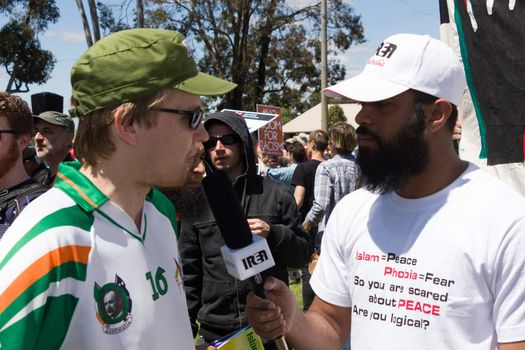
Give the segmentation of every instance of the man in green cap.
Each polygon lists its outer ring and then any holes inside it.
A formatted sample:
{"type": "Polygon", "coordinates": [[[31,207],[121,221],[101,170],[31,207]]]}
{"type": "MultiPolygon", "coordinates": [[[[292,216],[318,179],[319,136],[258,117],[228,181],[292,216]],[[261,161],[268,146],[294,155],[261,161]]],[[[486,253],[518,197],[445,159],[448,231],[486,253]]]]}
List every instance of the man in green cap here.
{"type": "Polygon", "coordinates": [[[55,179],[59,164],[64,161],[72,161],[73,159],[70,154],[72,146],[75,126],[73,120],[69,115],[55,111],[46,111],[34,116],[35,135],[34,137],[37,156],[46,163],[49,169],[49,173],[42,183],[51,186],[55,179]]]}
{"type": "Polygon", "coordinates": [[[60,164],[54,186],[33,205],[29,205],[5,234],[0,249],[0,344],[16,349],[48,348],[53,349],[189,349],[194,347],[182,281],[177,241],[177,229],[173,204],[153,186],[172,187],[183,186],[198,155],[195,143],[207,141],[208,135],[201,122],[200,95],[222,95],[234,88],[234,84],[199,72],[183,35],[174,31],[151,29],[132,29],[110,35],[89,48],[73,66],[71,80],[73,88],[72,113],[80,119],[74,146],[78,162],[60,164]],[[108,314],[105,297],[111,290],[121,309],[115,318],[108,314]]]}

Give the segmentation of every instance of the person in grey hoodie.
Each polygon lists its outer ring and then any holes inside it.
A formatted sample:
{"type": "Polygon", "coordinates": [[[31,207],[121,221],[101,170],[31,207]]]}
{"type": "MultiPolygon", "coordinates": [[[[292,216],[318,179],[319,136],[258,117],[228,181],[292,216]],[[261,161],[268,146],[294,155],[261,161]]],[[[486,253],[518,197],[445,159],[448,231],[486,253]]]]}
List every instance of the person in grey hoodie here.
{"type": "MultiPolygon", "coordinates": [[[[220,112],[207,115],[204,124],[211,138],[204,143],[205,151],[205,160],[211,168],[225,171],[231,179],[253,234],[265,237],[277,265],[266,271],[265,276],[271,275],[288,283],[288,267],[299,268],[306,264],[311,254],[308,236],[301,226],[301,221],[293,195],[286,186],[257,174],[256,169],[256,160],[251,137],[244,118],[230,112],[220,112]]],[[[183,219],[179,246],[183,270],[183,277],[192,327],[196,336],[198,327],[196,321],[200,321],[200,334],[208,343],[246,325],[245,311],[246,297],[251,289],[249,281],[239,281],[229,275],[219,250],[224,243],[212,213],[207,203],[203,203],[203,209],[200,214],[187,220],[183,219]]]]}

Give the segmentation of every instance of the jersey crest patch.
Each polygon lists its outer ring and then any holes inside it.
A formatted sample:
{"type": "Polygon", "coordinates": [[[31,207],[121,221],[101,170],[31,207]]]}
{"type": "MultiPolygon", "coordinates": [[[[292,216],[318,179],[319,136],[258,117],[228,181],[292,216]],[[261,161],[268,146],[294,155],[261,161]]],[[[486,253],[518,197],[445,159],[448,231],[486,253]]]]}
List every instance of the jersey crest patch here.
{"type": "Polygon", "coordinates": [[[97,320],[101,323],[103,332],[107,334],[117,334],[122,332],[130,326],[133,320],[131,312],[132,310],[132,301],[128,290],[127,290],[125,282],[117,275],[115,275],[115,282],[105,284],[101,287],[95,281],[94,290],[94,297],[96,305],[96,314],[97,320]]]}

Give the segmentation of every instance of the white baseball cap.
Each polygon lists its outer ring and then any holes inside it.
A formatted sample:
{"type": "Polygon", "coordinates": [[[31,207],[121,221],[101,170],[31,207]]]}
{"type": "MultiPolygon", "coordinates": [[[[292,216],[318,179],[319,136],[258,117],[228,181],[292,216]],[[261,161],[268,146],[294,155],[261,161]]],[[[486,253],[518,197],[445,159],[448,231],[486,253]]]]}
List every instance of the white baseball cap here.
{"type": "Polygon", "coordinates": [[[374,54],[368,61],[364,69],[359,75],[339,83],[323,90],[327,95],[347,98],[360,102],[373,102],[390,98],[410,89],[418,90],[436,97],[445,99],[458,106],[462,99],[466,84],[462,65],[452,49],[442,42],[427,35],[403,34],[396,34],[385,39],[379,46],[374,54]]]}

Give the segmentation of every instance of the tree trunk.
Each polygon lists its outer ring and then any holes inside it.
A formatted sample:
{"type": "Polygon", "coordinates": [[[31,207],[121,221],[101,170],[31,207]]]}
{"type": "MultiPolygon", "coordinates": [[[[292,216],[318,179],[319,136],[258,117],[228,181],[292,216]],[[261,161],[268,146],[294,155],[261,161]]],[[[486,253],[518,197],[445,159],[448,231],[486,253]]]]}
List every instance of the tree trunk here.
{"type": "Polygon", "coordinates": [[[95,42],[99,41],[101,37],[100,34],[100,29],[97,12],[97,8],[96,5],[95,0],[88,0],[88,3],[90,11],[92,25],[95,42]]]}
{"type": "Polygon", "coordinates": [[[259,41],[260,45],[260,49],[259,60],[257,70],[257,83],[254,101],[257,105],[257,103],[262,103],[263,99],[266,79],[266,60],[269,53],[269,49],[271,41],[271,36],[273,28],[273,20],[275,12],[277,8],[278,2],[277,0],[272,0],[271,4],[270,4],[266,18],[266,22],[261,33],[260,39],[259,41]]]}
{"type": "Polygon", "coordinates": [[[137,28],[143,28],[144,26],[144,13],[143,0],[137,0],[137,4],[136,8],[137,14],[137,28]]]}
{"type": "Polygon", "coordinates": [[[248,52],[249,28],[251,13],[251,7],[252,1],[245,1],[247,0],[238,2],[237,15],[237,19],[235,29],[235,35],[233,51],[233,57],[232,64],[234,68],[232,71],[232,79],[238,86],[227,96],[230,108],[241,109],[243,105],[243,97],[247,80],[249,66],[247,50],[248,52]]]}
{"type": "Polygon", "coordinates": [[[77,5],[82,21],[86,40],[88,47],[92,46],[93,44],[92,36],[87,18],[82,1],[83,0],[76,0],[77,5]]]}
{"type": "Polygon", "coordinates": [[[16,90],[12,88],[12,86],[15,82],[14,78],[11,75],[9,80],[5,91],[9,93],[14,93],[15,91],[16,90]]]}

